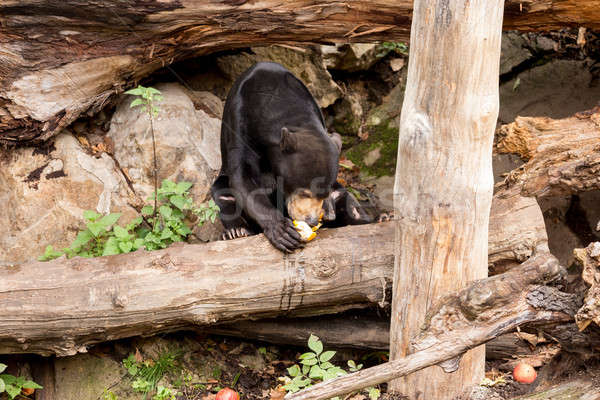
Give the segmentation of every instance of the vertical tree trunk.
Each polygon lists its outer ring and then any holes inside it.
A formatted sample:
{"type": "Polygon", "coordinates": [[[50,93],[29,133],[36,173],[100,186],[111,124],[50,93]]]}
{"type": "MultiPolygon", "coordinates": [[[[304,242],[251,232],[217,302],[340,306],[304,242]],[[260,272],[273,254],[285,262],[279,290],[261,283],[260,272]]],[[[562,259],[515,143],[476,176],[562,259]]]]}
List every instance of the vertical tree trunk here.
{"type": "MultiPolygon", "coordinates": [[[[402,109],[394,197],[398,221],[396,229],[396,258],[394,278],[394,293],[391,334],[391,360],[411,354],[410,340],[419,330],[432,303],[441,296],[465,286],[471,280],[487,277],[488,225],[493,186],[492,167],[492,144],[499,103],[498,82],[503,0],[434,0],[415,2],[411,33],[411,52],[406,93],[402,109]]],[[[414,399],[451,399],[466,386],[480,381],[484,375],[484,349],[482,345],[463,356],[459,370],[448,375],[437,365],[391,382],[390,389],[414,399]]]]}

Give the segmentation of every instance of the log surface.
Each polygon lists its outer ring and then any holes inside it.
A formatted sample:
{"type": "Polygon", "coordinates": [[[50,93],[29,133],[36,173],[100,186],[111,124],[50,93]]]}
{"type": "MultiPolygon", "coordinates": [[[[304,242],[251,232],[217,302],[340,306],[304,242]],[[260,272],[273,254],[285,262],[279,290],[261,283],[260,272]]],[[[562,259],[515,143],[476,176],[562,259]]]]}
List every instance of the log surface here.
{"type": "MultiPolygon", "coordinates": [[[[394,210],[398,217],[390,341],[390,360],[396,360],[411,355],[410,340],[419,331],[430,308],[440,297],[459,290],[474,280],[486,277],[488,273],[488,227],[493,193],[492,146],[499,105],[499,68],[503,0],[468,2],[457,0],[435,0],[431,1],[416,1],[411,31],[411,43],[406,90],[401,112],[394,194],[394,210]]],[[[479,347],[466,354],[460,367],[447,374],[433,367],[390,382],[389,391],[414,399],[450,399],[460,394],[468,386],[479,383],[484,378],[485,348],[479,347]]]]}
{"type": "MultiPolygon", "coordinates": [[[[286,1],[266,0],[258,2],[242,0],[162,1],[128,1],[107,0],[100,2],[81,0],[50,1],[46,0],[0,1],[0,143],[24,143],[48,139],[83,113],[95,113],[113,96],[154,71],[177,61],[222,50],[277,43],[335,43],[409,40],[413,2],[408,0],[360,0],[326,1],[302,0],[286,1]]],[[[600,30],[600,5],[598,0],[507,0],[505,4],[504,29],[545,30],[582,26],[600,30]]]]}
{"type": "Polygon", "coordinates": [[[333,312],[373,304],[384,304],[390,291],[393,260],[393,222],[320,231],[318,237],[303,250],[288,256],[274,249],[262,235],[231,241],[222,241],[199,245],[183,245],[152,252],[140,251],[133,253],[89,259],[75,258],[0,267],[0,352],[68,355],[85,350],[88,344],[137,335],[150,335],[160,332],[235,320],[276,316],[299,316],[333,312]]]}

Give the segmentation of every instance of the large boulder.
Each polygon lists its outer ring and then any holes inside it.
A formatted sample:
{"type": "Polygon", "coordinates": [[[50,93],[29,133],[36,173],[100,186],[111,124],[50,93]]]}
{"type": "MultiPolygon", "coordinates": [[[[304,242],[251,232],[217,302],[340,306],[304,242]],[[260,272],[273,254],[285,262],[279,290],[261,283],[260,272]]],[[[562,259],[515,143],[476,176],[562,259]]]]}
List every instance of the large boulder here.
{"type": "Polygon", "coordinates": [[[527,47],[527,42],[519,33],[513,32],[503,32],[502,36],[501,45],[500,70],[501,75],[509,72],[526,61],[533,57],[533,56],[527,47]]]}
{"type": "Polygon", "coordinates": [[[325,67],[320,52],[310,47],[300,48],[291,48],[278,45],[252,48],[252,52],[242,52],[232,55],[225,55],[218,58],[217,63],[224,74],[233,81],[247,69],[257,62],[264,61],[272,61],[280,63],[288,69],[305,84],[321,108],[327,107],[335,102],[342,95],[342,90],[334,81],[325,67]]]}
{"type": "Polygon", "coordinates": [[[89,154],[71,134],[61,133],[45,148],[22,148],[4,152],[0,159],[0,204],[0,224],[2,231],[0,238],[0,264],[25,262],[34,259],[43,253],[46,246],[51,244],[58,248],[67,247],[75,237],[78,231],[83,225],[83,211],[89,209],[103,214],[111,212],[123,212],[122,221],[132,220],[138,214],[130,204],[136,204],[136,199],[122,173],[111,157],[105,153],[95,156],[89,154]]]}
{"type": "Polygon", "coordinates": [[[499,122],[504,123],[512,122],[518,116],[547,116],[553,118],[564,118],[583,110],[589,109],[596,105],[600,96],[600,85],[595,80],[587,61],[561,60],[556,59],[545,64],[525,71],[519,74],[514,79],[500,85],[500,101],[499,122]]]}
{"type": "Polygon", "coordinates": [[[372,67],[376,62],[387,55],[389,51],[378,44],[370,43],[355,43],[351,44],[331,45],[321,45],[321,52],[327,69],[340,70],[351,72],[365,71],[372,67]]]}
{"type": "MultiPolygon", "coordinates": [[[[176,83],[166,83],[155,86],[161,91],[163,99],[157,105],[160,110],[153,123],[155,136],[159,183],[164,179],[175,181],[188,181],[194,183],[191,192],[197,203],[203,202],[209,195],[210,187],[221,167],[220,148],[220,115],[222,107],[218,98],[209,94],[191,92],[176,83]]],[[[149,116],[139,108],[129,108],[133,96],[123,96],[112,118],[108,135],[114,143],[114,155],[120,166],[128,176],[136,193],[144,199],[151,196],[154,190],[152,134],[149,116]]]]}

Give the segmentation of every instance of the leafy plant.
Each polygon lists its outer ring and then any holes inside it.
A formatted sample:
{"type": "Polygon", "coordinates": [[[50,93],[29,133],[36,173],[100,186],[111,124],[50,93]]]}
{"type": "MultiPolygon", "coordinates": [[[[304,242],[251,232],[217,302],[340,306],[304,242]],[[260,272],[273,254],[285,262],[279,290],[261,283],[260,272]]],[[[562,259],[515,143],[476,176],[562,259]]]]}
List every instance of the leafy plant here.
{"type": "Polygon", "coordinates": [[[175,400],[176,398],[177,392],[175,392],[168,388],[166,388],[162,386],[158,386],[157,391],[157,393],[153,396],[152,400],[175,400]]]}
{"type": "Polygon", "coordinates": [[[11,400],[17,397],[22,391],[22,389],[42,389],[43,387],[31,380],[28,380],[23,377],[16,377],[10,374],[3,374],[3,373],[7,367],[5,364],[0,363],[0,393],[6,393],[11,400]]]}
{"type": "Polygon", "coordinates": [[[37,258],[41,261],[48,261],[59,257],[65,254],[70,258],[74,256],[89,257],[112,255],[131,252],[143,247],[149,250],[162,249],[175,242],[184,241],[192,231],[186,222],[186,218],[195,215],[197,219],[196,223],[200,225],[207,221],[214,222],[220,209],[212,200],[200,206],[195,205],[189,192],[193,183],[187,182],[174,183],[168,180],[163,180],[162,185],[153,196],[158,200],[159,212],[155,215],[153,206],[147,205],[142,208],[142,215],[150,216],[149,220],[152,230],[142,226],[143,221],[142,217],[136,218],[124,227],[117,225],[121,213],[113,213],[103,216],[91,210],[84,211],[86,229],[79,232],[76,238],[68,248],[57,250],[50,245],[46,247],[44,254],[37,258]]]}
{"type": "Polygon", "coordinates": [[[408,47],[406,43],[402,42],[382,42],[378,47],[377,57],[385,57],[388,53],[393,52],[399,55],[407,56],[408,52],[408,47]]]}
{"type": "MultiPolygon", "coordinates": [[[[287,369],[289,376],[287,383],[283,387],[289,392],[295,393],[300,390],[322,381],[326,381],[347,374],[345,370],[329,361],[336,355],[336,351],[323,351],[323,344],[317,336],[311,334],[308,340],[308,346],[311,351],[303,354],[299,356],[301,366],[296,364],[287,369]]],[[[349,372],[355,372],[361,369],[363,364],[356,365],[354,361],[348,360],[349,372]]],[[[379,399],[379,389],[368,388],[369,395],[372,400],[379,399]]],[[[339,397],[335,397],[330,400],[339,400],[339,397]]]]}
{"type": "MultiPolygon", "coordinates": [[[[136,96],[136,98],[131,102],[130,107],[131,108],[139,106],[148,114],[150,121],[153,153],[154,181],[155,194],[154,201],[154,210],[157,210],[157,196],[156,194],[158,190],[158,169],[156,153],[156,148],[154,126],[154,117],[158,116],[159,109],[156,103],[162,100],[161,92],[155,88],[138,85],[136,88],[126,91],[125,94],[136,96]]],[[[153,218],[155,222],[157,218],[153,218]]],[[[153,225],[153,230],[156,228],[153,225]]]]}
{"type": "Polygon", "coordinates": [[[176,369],[175,361],[178,355],[170,352],[159,355],[158,360],[153,360],[137,361],[135,355],[131,354],[122,362],[128,373],[133,379],[131,386],[135,391],[147,394],[157,389],[158,390],[152,400],[169,400],[174,399],[177,394],[170,389],[165,388],[161,386],[157,388],[157,384],[165,374],[176,369]]]}
{"type": "Polygon", "coordinates": [[[118,397],[111,391],[107,389],[105,389],[102,395],[102,400],[118,400],[118,397]]]}

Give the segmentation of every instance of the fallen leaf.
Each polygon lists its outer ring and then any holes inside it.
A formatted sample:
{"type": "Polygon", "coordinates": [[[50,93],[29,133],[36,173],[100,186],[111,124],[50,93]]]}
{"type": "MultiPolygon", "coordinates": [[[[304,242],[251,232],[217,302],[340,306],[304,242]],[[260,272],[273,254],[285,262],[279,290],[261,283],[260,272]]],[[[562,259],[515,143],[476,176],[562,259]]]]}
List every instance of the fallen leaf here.
{"type": "Polygon", "coordinates": [[[135,353],[134,357],[136,361],[136,362],[141,363],[143,361],[143,357],[142,357],[140,352],[138,348],[137,347],[135,353]]]}
{"type": "Polygon", "coordinates": [[[280,386],[278,386],[278,387],[274,389],[270,389],[269,395],[269,399],[272,400],[283,400],[285,396],[286,392],[284,388],[280,386]]]}

